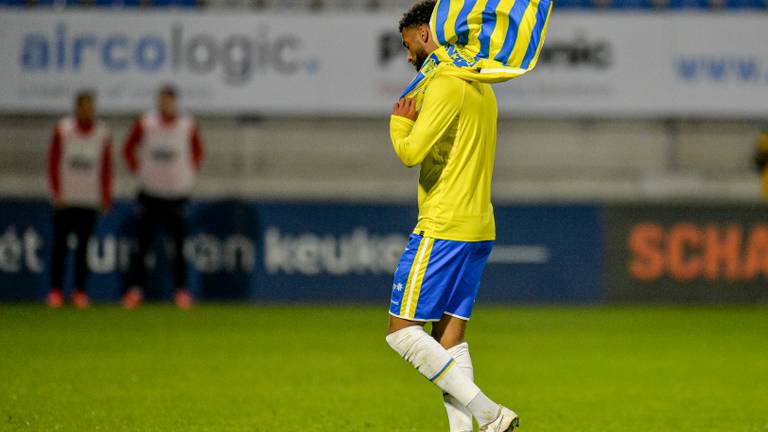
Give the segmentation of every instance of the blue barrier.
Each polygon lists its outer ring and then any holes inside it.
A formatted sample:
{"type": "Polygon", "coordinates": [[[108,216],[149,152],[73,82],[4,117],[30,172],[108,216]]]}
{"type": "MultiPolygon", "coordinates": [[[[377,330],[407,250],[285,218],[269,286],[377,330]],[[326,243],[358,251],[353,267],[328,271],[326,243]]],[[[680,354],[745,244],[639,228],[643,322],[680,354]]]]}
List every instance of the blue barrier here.
{"type": "MultiPolygon", "coordinates": [[[[234,299],[264,302],[377,302],[385,305],[391,288],[392,274],[417,216],[415,206],[287,203],[260,203],[224,200],[192,203],[189,209],[189,234],[185,246],[185,255],[190,265],[190,289],[202,299],[234,299]]],[[[498,239],[483,279],[478,301],[485,303],[502,302],[595,302],[601,298],[602,250],[602,233],[599,208],[594,206],[547,206],[522,205],[496,207],[498,239]]],[[[0,301],[41,299],[47,291],[51,232],[51,208],[45,201],[0,201],[0,301]]],[[[127,202],[118,202],[108,216],[100,219],[95,238],[89,243],[88,260],[92,273],[88,285],[92,297],[99,300],[116,300],[120,294],[133,242],[133,205],[127,202]]],[[[149,296],[168,297],[171,279],[163,271],[152,271],[149,296]]],[[[163,264],[166,254],[157,253],[155,263],[163,264]]]]}
{"type": "Polygon", "coordinates": [[[484,282],[478,301],[571,302],[593,302],[601,298],[601,283],[603,248],[601,210],[595,206],[583,205],[561,206],[522,206],[496,207],[497,243],[484,276],[484,282]]]}

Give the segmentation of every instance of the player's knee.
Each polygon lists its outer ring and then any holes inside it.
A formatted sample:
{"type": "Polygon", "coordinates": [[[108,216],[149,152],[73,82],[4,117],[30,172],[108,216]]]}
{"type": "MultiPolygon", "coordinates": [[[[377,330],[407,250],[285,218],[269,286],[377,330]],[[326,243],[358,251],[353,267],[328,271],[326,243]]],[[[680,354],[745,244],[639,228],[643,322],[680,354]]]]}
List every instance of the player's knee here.
{"type": "Polygon", "coordinates": [[[433,328],[431,332],[431,336],[436,340],[439,342],[443,337],[443,331],[433,328]]]}
{"type": "Polygon", "coordinates": [[[386,336],[385,339],[388,345],[402,356],[406,354],[410,345],[410,339],[408,333],[408,329],[401,329],[393,331],[390,327],[390,330],[386,336]]]}
{"type": "Polygon", "coordinates": [[[445,349],[449,349],[461,344],[464,343],[463,335],[446,334],[442,334],[440,338],[435,338],[445,349]]]}
{"type": "Polygon", "coordinates": [[[390,322],[390,323],[387,330],[385,338],[390,345],[392,345],[392,341],[393,341],[397,338],[397,334],[400,330],[404,329],[403,328],[397,325],[395,324],[397,323],[390,322]]]}
{"type": "Polygon", "coordinates": [[[412,346],[422,335],[425,335],[423,328],[417,325],[411,326],[397,327],[393,330],[390,326],[390,331],[385,338],[388,344],[394,349],[399,352],[405,350],[407,351],[408,347],[412,346]]]}

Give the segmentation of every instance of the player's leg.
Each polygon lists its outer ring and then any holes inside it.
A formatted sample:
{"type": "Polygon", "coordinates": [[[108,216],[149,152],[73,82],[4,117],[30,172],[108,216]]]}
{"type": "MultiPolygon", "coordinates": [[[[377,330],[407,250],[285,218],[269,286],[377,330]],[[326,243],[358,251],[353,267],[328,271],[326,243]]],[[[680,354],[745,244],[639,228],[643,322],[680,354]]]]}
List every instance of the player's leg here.
{"type": "Polygon", "coordinates": [[[187,268],[184,253],[184,241],[186,237],[187,231],[185,216],[185,200],[175,200],[170,203],[166,227],[172,238],[174,249],[174,257],[172,266],[174,286],[174,301],[177,306],[182,309],[187,309],[191,307],[193,302],[192,298],[187,288],[187,268]]]}
{"type": "Polygon", "coordinates": [[[489,400],[465,373],[459,368],[450,353],[435,339],[424,331],[422,324],[429,321],[438,322],[442,317],[454,285],[451,281],[461,279],[460,270],[466,258],[474,250],[466,243],[437,240],[413,235],[396,271],[390,310],[389,332],[386,338],[389,345],[424,376],[444,391],[452,396],[462,405],[468,408],[481,424],[488,424],[498,417],[498,405],[488,404],[489,400]]]}
{"type": "Polygon", "coordinates": [[[98,214],[96,210],[82,209],[77,209],[75,214],[76,218],[74,222],[73,230],[77,239],[77,246],[75,252],[75,287],[72,299],[75,306],[80,309],[87,308],[90,304],[86,289],[87,278],[89,273],[87,261],[87,256],[88,244],[94,231],[98,214]]]}
{"type": "Polygon", "coordinates": [[[52,252],[51,283],[49,292],[47,298],[48,307],[57,308],[63,306],[63,287],[66,258],[68,250],[67,239],[69,233],[68,222],[68,210],[64,209],[55,209],[53,215],[53,233],[52,252]]]}
{"type": "MultiPolygon", "coordinates": [[[[471,314],[485,260],[478,262],[476,254],[472,253],[467,256],[446,308],[446,313],[440,321],[433,326],[433,337],[446,347],[455,360],[457,365],[470,379],[474,381],[474,372],[468,344],[463,340],[468,320],[471,314]]],[[[473,413],[478,419],[478,423],[483,427],[499,418],[505,409],[481,392],[466,406],[449,394],[444,396],[444,402],[452,431],[471,430],[472,418],[473,413]],[[476,412],[482,412],[488,415],[483,418],[477,416],[476,412]],[[456,423],[456,429],[453,428],[456,423]]]]}
{"type": "MultiPolygon", "coordinates": [[[[452,354],[457,358],[463,359],[473,373],[468,344],[463,340],[467,324],[472,314],[475,301],[478,292],[483,271],[493,246],[493,241],[468,243],[466,258],[462,265],[460,275],[455,281],[454,287],[445,309],[445,315],[434,329],[434,336],[446,346],[451,346],[452,354]]],[[[493,401],[481,393],[467,408],[473,413],[479,410],[498,413],[497,417],[491,422],[486,422],[478,417],[480,431],[491,430],[498,430],[502,431],[511,430],[520,423],[517,414],[493,401]]]]}
{"type": "Polygon", "coordinates": [[[131,257],[128,275],[128,289],[124,295],[122,301],[123,306],[128,309],[136,308],[143,300],[143,289],[147,279],[146,260],[146,256],[154,239],[158,214],[153,200],[142,192],[138,194],[136,209],[136,233],[137,249],[131,257]]]}
{"type": "Polygon", "coordinates": [[[455,316],[444,314],[441,319],[433,324],[432,329],[432,336],[443,346],[448,349],[461,344],[465,342],[464,338],[467,322],[467,320],[455,317],[455,316]]]}
{"type": "Polygon", "coordinates": [[[389,345],[424,376],[442,390],[455,398],[461,406],[466,407],[478,420],[479,424],[489,424],[499,417],[500,406],[487,398],[468,375],[456,365],[456,361],[446,349],[422,328],[422,323],[416,322],[403,322],[402,318],[390,317],[390,331],[386,338],[389,345]]]}
{"type": "Polygon", "coordinates": [[[389,345],[424,376],[443,390],[453,395],[466,405],[474,398],[479,390],[474,387],[471,381],[464,373],[455,368],[455,360],[446,349],[439,344],[435,339],[425,332],[423,328],[424,322],[405,320],[401,318],[390,316],[389,330],[386,339],[389,345]]]}
{"type": "MultiPolygon", "coordinates": [[[[390,346],[429,379],[433,381],[436,376],[451,359],[445,350],[433,339],[424,332],[423,327],[426,322],[439,320],[439,316],[434,319],[426,314],[426,298],[439,299],[439,293],[427,293],[423,283],[427,273],[434,246],[434,240],[418,235],[411,235],[395,272],[390,308],[389,326],[386,339],[390,346]]],[[[436,265],[433,260],[433,270],[436,265]]],[[[432,288],[437,288],[433,283],[432,288]]]]}
{"type": "MultiPolygon", "coordinates": [[[[433,324],[432,331],[432,337],[445,347],[454,359],[458,368],[474,381],[473,367],[467,344],[463,339],[467,321],[448,315],[443,315],[441,320],[433,324]]],[[[473,417],[470,411],[451,395],[443,392],[443,401],[449,421],[450,432],[471,432],[473,428],[473,417]]]]}

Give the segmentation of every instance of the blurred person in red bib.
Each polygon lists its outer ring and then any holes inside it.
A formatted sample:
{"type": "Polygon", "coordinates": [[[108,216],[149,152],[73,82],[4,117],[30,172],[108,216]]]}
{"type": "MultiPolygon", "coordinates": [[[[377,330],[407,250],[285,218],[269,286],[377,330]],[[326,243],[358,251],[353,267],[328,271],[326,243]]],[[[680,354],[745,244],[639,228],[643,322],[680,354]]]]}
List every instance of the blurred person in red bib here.
{"type": "Polygon", "coordinates": [[[123,154],[129,169],[137,177],[140,187],[137,199],[137,230],[138,250],[132,257],[128,277],[128,289],[122,299],[123,306],[131,310],[142,303],[144,286],[147,280],[146,255],[153,243],[165,235],[172,237],[175,252],[172,261],[173,280],[175,289],[174,298],[176,305],[184,309],[191,307],[192,298],[187,287],[186,266],[183,250],[183,243],[187,232],[185,217],[186,206],[203,158],[203,148],[196,121],[190,115],[179,113],[177,107],[178,91],[173,86],[167,85],[160,88],[157,95],[157,110],[143,114],[135,123],[124,145],[123,154]]]}
{"type": "Polygon", "coordinates": [[[53,220],[53,247],[51,285],[47,300],[49,307],[58,308],[64,304],[63,285],[70,234],[75,236],[75,284],[71,302],[78,308],[86,308],[91,304],[86,289],[86,282],[89,271],[87,264],[87,246],[95,228],[99,212],[107,213],[111,204],[112,179],[111,136],[107,125],[96,118],[95,94],[90,91],[82,91],[76,95],[73,115],[60,119],[54,130],[49,153],[49,182],[54,209],[53,220]]]}

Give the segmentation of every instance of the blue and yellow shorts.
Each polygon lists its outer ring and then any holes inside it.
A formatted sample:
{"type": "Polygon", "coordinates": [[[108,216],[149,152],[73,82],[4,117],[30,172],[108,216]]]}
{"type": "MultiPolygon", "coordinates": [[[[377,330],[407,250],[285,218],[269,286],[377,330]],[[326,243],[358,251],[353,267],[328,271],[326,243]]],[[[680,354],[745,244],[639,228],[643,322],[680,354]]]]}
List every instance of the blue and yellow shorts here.
{"type": "Polygon", "coordinates": [[[395,272],[390,308],[390,314],[403,319],[414,321],[438,321],[446,314],[469,321],[478,290],[482,273],[493,246],[494,241],[466,242],[435,239],[416,234],[412,234],[395,272]]]}

